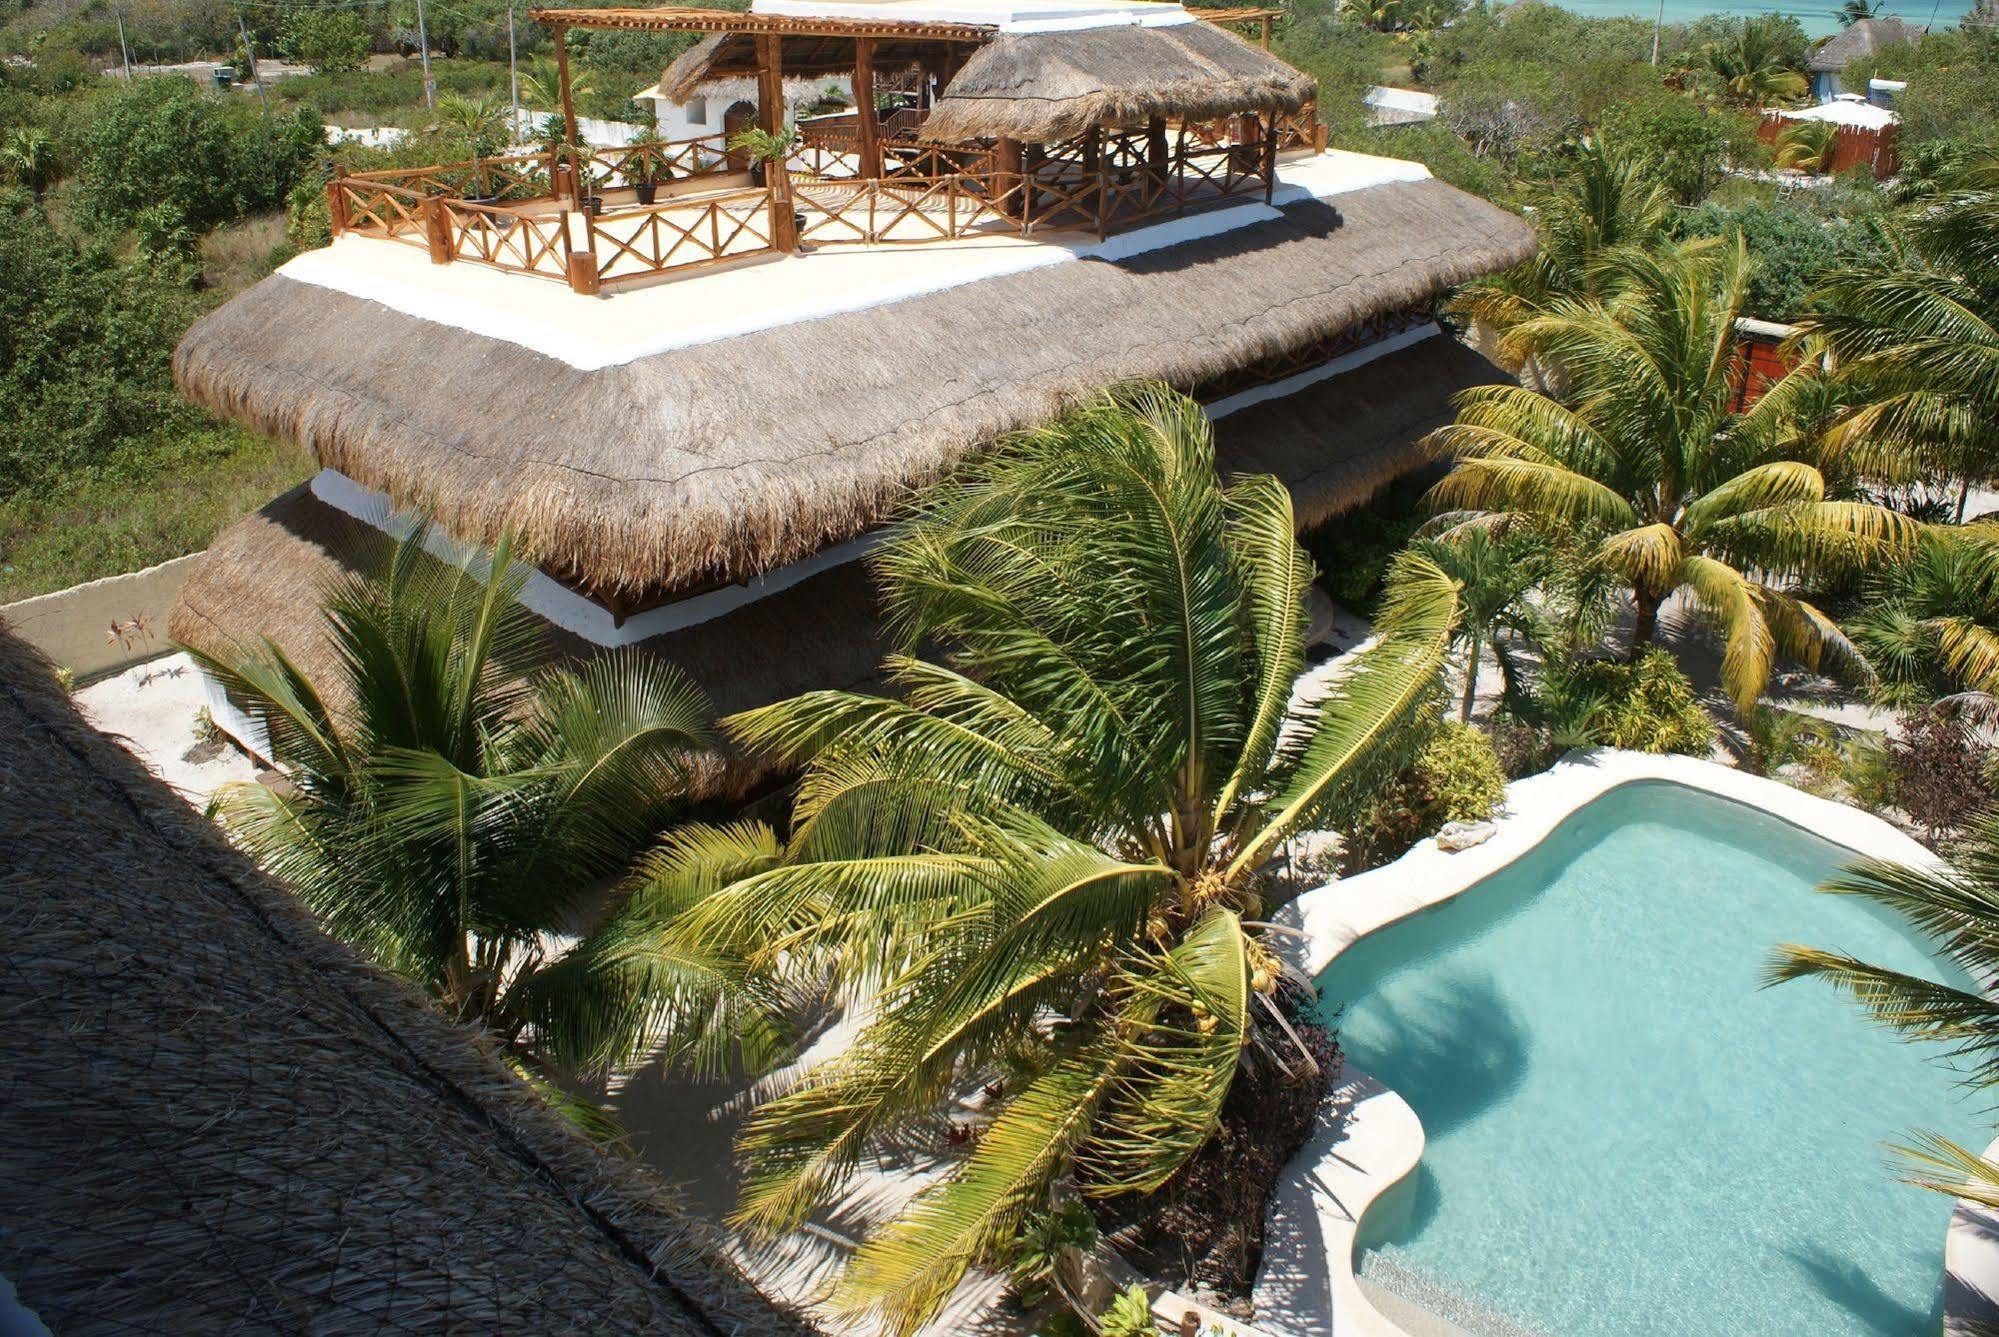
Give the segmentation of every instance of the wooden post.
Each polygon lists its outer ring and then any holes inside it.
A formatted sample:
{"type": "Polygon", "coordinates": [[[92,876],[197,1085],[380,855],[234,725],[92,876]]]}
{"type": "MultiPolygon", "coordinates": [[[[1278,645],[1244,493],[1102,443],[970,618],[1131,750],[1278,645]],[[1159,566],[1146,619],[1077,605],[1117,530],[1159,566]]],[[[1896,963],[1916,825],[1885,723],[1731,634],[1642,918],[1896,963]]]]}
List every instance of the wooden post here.
{"type": "Polygon", "coordinates": [[[1103,147],[1103,132],[1101,127],[1093,126],[1088,133],[1085,145],[1084,165],[1086,170],[1094,170],[1096,181],[1097,205],[1097,231],[1100,239],[1107,236],[1110,223],[1110,205],[1103,147]]]}
{"type": "Polygon", "coordinates": [[[1012,138],[1000,138],[995,141],[994,156],[994,190],[996,206],[1001,214],[1021,222],[1024,226],[1028,212],[1025,187],[1022,170],[1022,145],[1020,140],[1012,138]]]}
{"type": "Polygon", "coordinates": [[[872,179],[883,176],[883,167],[877,111],[875,103],[874,67],[875,41],[870,38],[857,38],[855,44],[855,66],[852,83],[857,115],[859,170],[860,177],[872,179]]]}
{"type": "Polygon", "coordinates": [[[1261,169],[1264,177],[1266,206],[1273,203],[1276,174],[1278,137],[1273,116],[1263,125],[1261,149],[1261,169]]]}
{"type": "Polygon", "coordinates": [[[430,258],[433,264],[448,264],[453,258],[449,223],[441,197],[429,196],[422,201],[422,212],[425,234],[430,258]]]}
{"type": "Polygon", "coordinates": [[[1146,134],[1147,171],[1156,188],[1164,189],[1171,165],[1171,153],[1168,142],[1164,116],[1153,116],[1148,120],[1146,134]]]}
{"type": "Polygon", "coordinates": [[[1271,43],[1273,24],[1272,16],[1265,15],[1260,18],[1260,44],[1263,49],[1268,50],[1271,43]]]}
{"type": "MultiPolygon", "coordinates": [[[[770,135],[780,135],[786,126],[782,74],[781,38],[773,34],[758,34],[754,39],[758,70],[758,115],[760,128],[770,135]]],[[[781,158],[764,162],[767,209],[769,213],[771,243],[776,250],[789,254],[798,249],[798,235],[787,159],[781,158]]]]}
{"type": "Polygon", "coordinates": [[[581,174],[578,168],[578,137],[566,43],[566,28],[558,25],[553,28],[553,38],[557,56],[561,103],[564,120],[564,134],[570,172],[569,183],[572,200],[580,201],[581,174]]]}
{"type": "Polygon", "coordinates": [[[571,230],[571,213],[565,209],[558,217],[565,239],[571,243],[567,261],[567,275],[570,286],[579,294],[592,296],[600,294],[601,283],[597,257],[595,251],[595,221],[587,211],[578,214],[585,229],[587,248],[580,250],[574,248],[571,230]]]}
{"type": "Polygon", "coordinates": [[[773,34],[757,34],[753,39],[758,68],[758,125],[766,133],[777,136],[785,126],[785,113],[780,38],[773,34]]]}
{"type": "Polygon", "coordinates": [[[325,189],[328,209],[331,236],[336,238],[343,234],[347,227],[346,197],[338,179],[328,183],[325,189]]]}

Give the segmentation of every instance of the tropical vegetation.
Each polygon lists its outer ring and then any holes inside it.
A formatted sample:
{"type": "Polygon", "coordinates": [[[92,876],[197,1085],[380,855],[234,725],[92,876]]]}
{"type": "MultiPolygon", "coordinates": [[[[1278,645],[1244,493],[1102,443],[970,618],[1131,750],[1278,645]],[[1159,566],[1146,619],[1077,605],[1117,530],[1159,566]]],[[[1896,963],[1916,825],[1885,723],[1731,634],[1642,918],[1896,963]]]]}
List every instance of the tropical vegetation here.
{"type": "Polygon", "coordinates": [[[1811,666],[1860,671],[1863,663],[1834,621],[1794,590],[1796,578],[1851,571],[1914,546],[1918,525],[1889,507],[1837,495],[1846,462],[1825,452],[1808,427],[1826,407],[1817,369],[1803,362],[1748,409],[1739,409],[1742,366],[1734,351],[1748,263],[1742,250],[1690,255],[1635,254],[1619,258],[1620,292],[1608,301],[1564,301],[1506,334],[1509,345],[1556,360],[1570,391],[1559,399],[1521,386],[1497,386],[1464,392],[1457,421],[1439,435],[1459,461],[1432,494],[1439,508],[1600,529],[1594,551],[1631,589],[1634,615],[1630,643],[1634,656],[1652,641],[1663,600],[1682,589],[1724,638],[1723,681],[1740,710],[1754,706],[1780,653],[1811,666]]]}
{"type": "Polygon", "coordinates": [[[590,937],[565,956],[558,943],[587,925],[604,893],[676,815],[687,777],[708,739],[707,704],[675,669],[626,649],[575,667],[549,664],[539,621],[515,600],[525,572],[511,565],[509,540],[499,542],[485,580],[427,555],[420,531],[397,545],[380,572],[348,578],[325,594],[324,616],[335,667],[316,681],[273,644],[231,658],[198,657],[263,735],[285,783],[241,782],[218,791],[212,811],[237,842],[296,891],[333,932],[427,989],[451,1015],[486,1027],[524,1071],[545,1085],[548,1061],[564,1058],[573,1013],[657,1009],[667,1002],[668,973],[582,969],[597,959],[590,937]]]}
{"type": "MultiPolygon", "coordinates": [[[[877,559],[898,654],[886,664],[897,698],[820,691],[728,720],[740,742],[804,767],[787,839],[755,821],[671,835],[602,939],[605,954],[630,962],[704,963],[716,987],[682,999],[683,1013],[706,1018],[724,995],[772,1005],[757,1042],[797,1030],[784,999],[835,996],[864,1019],[850,1047],[753,1112],[740,1141],[748,1177],[734,1220],[753,1233],[785,1232],[837,1195],[879,1137],[938,1116],[958,1091],[989,1082],[989,1119],[957,1166],[857,1251],[835,1303],[908,1332],[933,1314],[971,1265],[1002,1260],[1030,1223],[1072,1197],[1156,1192],[1209,1140],[1234,1082],[1295,1082],[1314,1065],[1277,996],[1282,972],[1260,924],[1274,906],[1266,869],[1289,834],[1344,818],[1414,750],[1435,707],[1458,602],[1452,581],[1419,555],[1402,560],[1376,623],[1380,641],[1324,695],[1296,702],[1311,566],[1296,541],[1288,492],[1264,475],[1218,482],[1208,420],[1190,399],[1146,384],[1110,393],[1015,441],[927,499],[877,559]]],[[[641,1030],[609,1014],[597,1040],[605,1060],[629,1057],[641,1030]]]]}

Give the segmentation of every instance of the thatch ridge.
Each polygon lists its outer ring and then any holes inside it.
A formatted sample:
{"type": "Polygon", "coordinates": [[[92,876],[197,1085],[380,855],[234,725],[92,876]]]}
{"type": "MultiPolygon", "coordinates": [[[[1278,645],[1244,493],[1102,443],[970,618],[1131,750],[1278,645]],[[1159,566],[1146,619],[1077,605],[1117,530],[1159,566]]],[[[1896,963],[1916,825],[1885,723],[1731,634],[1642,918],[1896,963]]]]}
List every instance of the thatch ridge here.
{"type": "Polygon", "coordinates": [[[1209,23],[1198,22],[1166,27],[1118,27],[1059,33],[1003,34],[978,48],[944,90],[923,131],[926,138],[949,141],[1001,136],[1038,144],[1066,140],[1094,127],[1139,125],[1155,116],[1203,122],[1241,113],[1294,115],[1317,97],[1317,81],[1239,36],[1209,23]]]}
{"type": "Polygon", "coordinates": [[[545,560],[573,563],[588,583],[614,590],[672,589],[757,575],[879,526],[909,493],[988,440],[1046,419],[1068,399],[1121,379],[1147,376],[1190,387],[1294,351],[1384,311],[1399,310],[1531,255],[1535,236],[1520,218],[1435,180],[1386,185],[1284,209],[1280,218],[1115,263],[1091,260],[1032,270],[837,316],[772,329],[589,372],[501,341],[443,326],[278,275],[195,323],[175,354],[176,377],[189,397],[259,430],[303,443],[323,462],[406,508],[428,511],[450,534],[489,545],[508,524],[545,560]]]}
{"type": "Polygon", "coordinates": [[[1896,15],[1861,19],[1847,26],[1812,50],[1808,57],[1807,66],[1812,73],[1839,73],[1854,60],[1877,54],[1891,47],[1912,43],[1920,38],[1927,29],[1923,26],[1909,23],[1896,15]]]}
{"type": "Polygon", "coordinates": [[[351,1332],[403,1329],[804,1333],[725,1262],[721,1243],[639,1166],[587,1143],[495,1059],[484,1041],[324,934],[303,908],[113,742],[85,725],[44,659],[0,628],[0,1266],[49,1327],[59,1332],[229,1330],[351,1332]]]}

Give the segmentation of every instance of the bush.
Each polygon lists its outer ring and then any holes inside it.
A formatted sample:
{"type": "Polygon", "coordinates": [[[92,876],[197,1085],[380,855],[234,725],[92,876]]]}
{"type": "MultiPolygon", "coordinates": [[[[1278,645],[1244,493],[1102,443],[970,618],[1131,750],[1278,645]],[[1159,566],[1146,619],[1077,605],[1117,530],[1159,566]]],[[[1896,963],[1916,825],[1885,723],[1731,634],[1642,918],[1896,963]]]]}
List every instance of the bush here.
{"type": "Polygon", "coordinates": [[[1823,217],[1809,208],[1787,203],[1745,205],[1730,209],[1708,204],[1682,218],[1681,233],[1688,237],[1724,237],[1741,234],[1753,261],[1747,299],[1747,314],[1769,320],[1792,321],[1806,313],[1809,297],[1830,270],[1889,263],[1890,249],[1879,229],[1869,223],[1823,217]]]}
{"type": "Polygon", "coordinates": [[[1320,572],[1319,582],[1331,598],[1352,611],[1368,614],[1379,600],[1388,563],[1405,548],[1425,517],[1421,504],[1428,485],[1426,479],[1414,478],[1396,482],[1365,506],[1304,534],[1301,539],[1320,572]]]}
{"type": "Polygon", "coordinates": [[[1993,796],[1986,778],[1993,750],[1978,740],[1961,714],[1947,707],[1933,706],[1927,709],[1907,712],[1898,717],[1898,733],[1887,740],[1890,778],[1896,803],[1933,841],[1959,829],[1974,812],[1990,805],[1993,796]]]}
{"type": "Polygon", "coordinates": [[[1668,651],[1652,645],[1635,661],[1603,658],[1556,660],[1548,664],[1537,687],[1535,705],[1544,723],[1570,743],[1586,743],[1652,753],[1678,753],[1705,758],[1712,750],[1716,737],[1715,724],[1695,695],[1691,684],[1668,651]]]}
{"type": "Polygon", "coordinates": [[[1758,160],[1764,153],[1756,138],[1754,118],[1742,113],[1702,105],[1682,95],[1659,88],[1650,95],[1624,102],[1608,110],[1602,126],[1622,144],[1635,148],[1682,205],[1696,205],[1707,199],[1733,163],[1758,160]]]}
{"type": "Polygon", "coordinates": [[[1492,743],[1484,733],[1468,725],[1452,722],[1441,724],[1411,764],[1381,787],[1357,814],[1345,839],[1344,872],[1349,875],[1393,860],[1450,822],[1475,822],[1490,818],[1504,800],[1506,779],[1492,743]]]}
{"type": "Polygon", "coordinates": [[[316,6],[305,6],[286,11],[279,28],[278,49],[286,61],[309,66],[317,71],[356,71],[366,62],[371,50],[371,36],[369,28],[355,11],[316,6]]]}
{"type": "Polygon", "coordinates": [[[184,228],[198,235],[249,213],[281,208],[294,185],[308,172],[323,146],[323,126],[312,111],[264,117],[248,104],[225,102],[201,93],[190,80],[157,77],[108,94],[82,136],[78,166],[82,209],[95,221],[117,227],[131,227],[150,211],[149,230],[184,228]]]}

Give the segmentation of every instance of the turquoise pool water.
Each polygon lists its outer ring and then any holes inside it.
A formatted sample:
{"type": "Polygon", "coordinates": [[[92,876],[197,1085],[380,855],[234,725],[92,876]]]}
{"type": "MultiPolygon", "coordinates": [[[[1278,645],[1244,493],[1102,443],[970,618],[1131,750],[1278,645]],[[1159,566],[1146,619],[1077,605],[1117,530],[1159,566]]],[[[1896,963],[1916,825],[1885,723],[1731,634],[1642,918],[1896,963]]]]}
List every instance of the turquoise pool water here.
{"type": "Polygon", "coordinates": [[[1850,855],[1770,816],[1682,786],[1648,782],[1618,788],[1576,812],[1532,853],[1448,903],[1363,939],[1320,977],[1324,1010],[1341,1009],[1340,1037],[1352,1060],[1399,1092],[1419,1113],[1429,1138],[1419,1169],[1363,1220],[1364,1273],[1419,1299],[1446,1292],[1475,1314],[1544,1334],[1798,1334],[1934,1332],[1948,1201],[1897,1182],[1882,1143],[1928,1127],[1982,1148],[1990,1128],[1939,1055],[1893,1040],[1822,984],[1756,987],[1769,948],[1785,940],[1839,949],[1909,972],[1939,972],[1920,941],[1883,912],[1811,888],[1850,855]]]}

